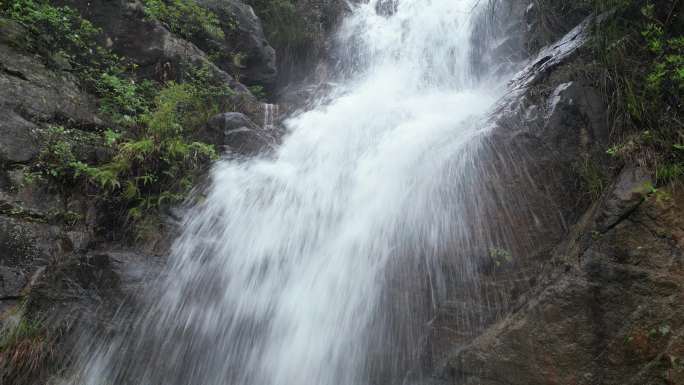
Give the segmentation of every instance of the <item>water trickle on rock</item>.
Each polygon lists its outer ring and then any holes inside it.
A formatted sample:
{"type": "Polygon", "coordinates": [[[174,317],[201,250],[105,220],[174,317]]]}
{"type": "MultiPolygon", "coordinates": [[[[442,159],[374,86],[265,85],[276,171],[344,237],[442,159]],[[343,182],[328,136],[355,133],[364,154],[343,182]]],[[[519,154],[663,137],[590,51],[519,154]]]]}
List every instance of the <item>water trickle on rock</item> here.
{"type": "MultiPolygon", "coordinates": [[[[184,385],[345,385],[378,383],[377,375],[388,383],[398,383],[420,357],[411,347],[422,342],[424,321],[416,312],[428,313],[443,294],[445,277],[436,260],[443,255],[458,255],[457,269],[448,272],[455,281],[471,281],[478,264],[474,255],[494,245],[507,243],[509,236],[492,197],[481,194],[486,183],[478,155],[487,129],[486,116],[503,92],[506,79],[475,75],[471,67],[474,19],[480,0],[404,0],[392,2],[373,0],[355,6],[336,37],[342,75],[325,104],[285,121],[288,133],[276,154],[240,162],[225,160],[215,164],[206,199],[187,215],[182,236],[176,241],[167,271],[148,297],[144,311],[133,318],[121,334],[86,355],[73,383],[93,385],[117,384],[184,385]]],[[[277,111],[265,107],[264,127],[272,126],[277,111]]]]}
{"type": "Polygon", "coordinates": [[[279,106],[276,104],[264,103],[260,106],[263,112],[263,117],[262,128],[266,130],[272,130],[276,128],[276,123],[279,116],[279,106]]]}

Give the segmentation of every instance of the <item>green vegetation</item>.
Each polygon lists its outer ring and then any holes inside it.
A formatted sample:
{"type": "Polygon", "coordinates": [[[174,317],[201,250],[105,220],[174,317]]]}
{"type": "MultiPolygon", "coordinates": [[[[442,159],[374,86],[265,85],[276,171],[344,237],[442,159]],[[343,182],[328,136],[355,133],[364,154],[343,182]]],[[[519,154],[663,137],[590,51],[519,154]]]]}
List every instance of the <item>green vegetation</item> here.
{"type": "Polygon", "coordinates": [[[119,59],[110,52],[96,44],[96,35],[100,32],[88,21],[81,18],[77,11],[65,6],[61,7],[55,6],[45,0],[0,0],[0,16],[19,22],[29,30],[33,37],[30,43],[31,49],[44,54],[48,63],[53,65],[66,61],[61,65],[69,65],[85,80],[91,83],[95,83],[102,69],[110,68],[118,63],[119,59]]]}
{"type": "Polygon", "coordinates": [[[581,179],[582,189],[589,197],[593,201],[597,201],[600,197],[604,190],[608,186],[608,181],[601,168],[594,160],[589,157],[585,157],[580,161],[578,162],[577,171],[581,179]]]}
{"type": "MultiPolygon", "coordinates": [[[[236,108],[229,102],[232,91],[226,86],[216,86],[207,68],[194,69],[184,76],[187,82],[159,84],[148,80],[135,82],[133,75],[135,67],[95,43],[99,30],[69,7],[59,7],[41,0],[0,0],[0,16],[15,20],[28,28],[32,36],[30,49],[49,59],[55,55],[65,57],[84,88],[98,96],[101,115],[110,127],[90,132],[68,127],[68,123],[54,124],[46,130],[44,140],[45,145],[36,162],[32,166],[27,180],[46,180],[51,188],[66,196],[73,192],[85,193],[96,199],[114,219],[130,225],[124,227],[136,230],[153,220],[160,209],[183,200],[197,180],[201,170],[217,156],[213,146],[195,140],[192,134],[204,126],[208,118],[222,111],[236,108]],[[92,156],[96,151],[106,156],[92,156]]],[[[149,0],[145,2],[148,15],[162,20],[178,33],[186,37],[223,37],[217,17],[190,0],[159,1],[149,0]]]]}
{"type": "Polygon", "coordinates": [[[23,340],[28,339],[32,340],[41,338],[44,332],[41,323],[28,321],[22,318],[15,326],[4,329],[0,332],[0,352],[5,352],[19,344],[23,340]]]}
{"type": "Polygon", "coordinates": [[[189,140],[188,129],[196,126],[192,124],[206,119],[217,111],[216,104],[206,104],[207,100],[204,91],[191,84],[180,84],[170,83],[156,96],[154,109],[140,118],[144,124],[141,133],[134,137],[122,139],[113,139],[116,154],[110,162],[94,167],[80,162],[74,165],[75,177],[84,176],[102,192],[109,201],[117,206],[127,208],[129,219],[140,220],[146,214],[159,208],[166,204],[176,203],[184,199],[186,194],[194,184],[197,176],[203,165],[216,157],[214,147],[203,143],[189,140]]]}
{"type": "Polygon", "coordinates": [[[148,17],[161,21],[173,32],[184,38],[195,41],[199,40],[201,41],[211,39],[223,39],[225,36],[220,22],[216,14],[200,6],[193,0],[144,0],[145,10],[148,17]]]}
{"type": "Polygon", "coordinates": [[[156,96],[151,109],[132,118],[134,123],[133,128],[122,133],[111,130],[102,132],[99,142],[113,154],[110,161],[98,164],[89,164],[74,151],[74,130],[68,130],[60,126],[54,126],[48,131],[47,144],[34,168],[34,174],[49,180],[51,185],[64,190],[68,190],[77,186],[99,199],[101,203],[114,210],[123,210],[129,223],[134,225],[143,224],[161,208],[182,201],[195,183],[203,167],[217,156],[213,146],[190,139],[190,133],[219,111],[219,103],[216,99],[221,97],[217,90],[197,83],[176,84],[168,83],[156,96]]]}
{"type": "MultiPolygon", "coordinates": [[[[680,180],[684,175],[684,121],[682,104],[684,91],[684,2],[677,0],[587,0],[572,2],[557,0],[536,0],[535,33],[539,41],[532,44],[542,45],[547,44],[573,27],[583,18],[590,14],[601,15],[601,20],[596,24],[591,43],[590,64],[581,69],[581,75],[586,76],[603,92],[609,105],[612,145],[605,151],[619,164],[635,164],[649,168],[656,177],[656,185],[662,185],[680,180]]],[[[578,164],[587,192],[594,197],[601,188],[600,180],[593,167],[578,164]]]]}
{"type": "Polygon", "coordinates": [[[151,81],[147,80],[138,83],[120,76],[110,73],[102,73],[95,85],[97,93],[101,96],[100,101],[100,112],[113,123],[120,126],[130,127],[135,124],[137,116],[148,112],[152,106],[154,96],[157,92],[157,85],[151,81]]]}
{"type": "Polygon", "coordinates": [[[684,92],[684,17],[681,0],[666,0],[662,1],[644,0],[631,1],[621,0],[597,0],[592,2],[595,11],[601,12],[609,10],[608,19],[597,25],[594,42],[594,50],[599,66],[597,81],[603,88],[610,100],[615,144],[606,151],[617,160],[627,163],[636,163],[653,169],[659,186],[680,179],[684,174],[684,121],[682,104],[684,92]]]}
{"type": "Polygon", "coordinates": [[[145,12],[148,18],[158,20],[164,24],[171,31],[179,36],[192,42],[208,54],[209,59],[215,63],[230,63],[232,68],[227,70],[240,82],[240,70],[244,67],[243,62],[246,56],[243,52],[228,52],[220,42],[226,38],[226,33],[229,34],[237,28],[237,22],[226,14],[221,18],[214,12],[198,4],[196,0],[143,0],[145,12]]]}
{"type": "Polygon", "coordinates": [[[495,247],[489,249],[489,255],[491,259],[494,263],[497,268],[499,268],[506,265],[510,265],[513,261],[513,257],[510,251],[499,247],[495,247]]]}
{"type": "Polygon", "coordinates": [[[259,100],[263,100],[266,99],[267,95],[265,91],[263,86],[258,85],[254,85],[249,87],[250,92],[259,100]]]}

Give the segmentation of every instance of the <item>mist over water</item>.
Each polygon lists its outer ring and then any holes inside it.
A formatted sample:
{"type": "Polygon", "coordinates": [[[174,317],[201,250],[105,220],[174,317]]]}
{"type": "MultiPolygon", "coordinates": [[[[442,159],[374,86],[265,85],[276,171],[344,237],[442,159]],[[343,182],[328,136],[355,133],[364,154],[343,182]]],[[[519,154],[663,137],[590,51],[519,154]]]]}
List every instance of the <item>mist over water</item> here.
{"type": "Polygon", "coordinates": [[[340,58],[340,75],[325,103],[285,121],[288,133],[277,152],[248,160],[222,160],[212,169],[212,181],[205,198],[184,220],[182,236],[176,241],[167,270],[151,294],[143,313],[136,316],[125,332],[87,355],[73,384],[226,385],[343,385],[380,383],[376,376],[383,375],[382,383],[400,383],[402,374],[421,357],[409,347],[421,341],[423,319],[412,314],[417,306],[433,307],[439,300],[444,272],[434,265],[436,257],[457,250],[462,254],[454,279],[471,280],[476,267],[469,252],[505,239],[505,235],[485,230],[489,220],[481,215],[486,198],[478,195],[478,154],[487,129],[486,116],[503,93],[506,77],[483,76],[471,67],[474,23],[480,6],[478,0],[402,0],[392,3],[373,1],[355,5],[334,41],[340,58]],[[422,298],[420,304],[392,295],[396,291],[422,298]],[[406,278],[426,279],[413,286],[406,278]],[[404,312],[396,308],[409,301],[404,312]]]}

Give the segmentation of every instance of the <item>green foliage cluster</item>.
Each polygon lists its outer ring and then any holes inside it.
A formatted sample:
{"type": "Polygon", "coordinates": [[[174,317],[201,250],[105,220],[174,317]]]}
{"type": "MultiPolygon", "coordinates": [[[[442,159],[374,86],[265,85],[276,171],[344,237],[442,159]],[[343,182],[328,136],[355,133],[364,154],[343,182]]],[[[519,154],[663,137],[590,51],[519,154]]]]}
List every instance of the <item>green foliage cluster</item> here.
{"type": "Polygon", "coordinates": [[[58,189],[61,193],[68,184],[67,179],[71,174],[73,164],[78,161],[77,156],[74,154],[73,143],[66,139],[72,133],[61,126],[50,126],[45,134],[44,140],[46,145],[42,150],[37,161],[33,166],[34,172],[28,174],[28,182],[32,183],[37,179],[45,179],[50,180],[52,189],[58,189]]]}
{"type": "Polygon", "coordinates": [[[507,265],[513,264],[513,256],[509,250],[498,247],[494,247],[489,249],[489,256],[497,268],[507,265]]]}
{"type": "Polygon", "coordinates": [[[98,164],[90,164],[74,151],[73,132],[57,125],[51,128],[46,139],[47,144],[34,167],[34,172],[39,177],[49,179],[51,185],[67,189],[80,186],[89,193],[96,196],[103,204],[114,210],[124,210],[130,224],[143,223],[148,217],[167,205],[182,201],[195,183],[203,167],[218,156],[213,146],[190,139],[190,132],[218,111],[217,94],[199,83],[188,83],[184,84],[168,83],[156,96],[151,108],[142,114],[130,118],[135,120],[134,129],[123,132],[108,130],[101,133],[101,143],[108,148],[113,155],[109,161],[98,164]]]}
{"type": "Polygon", "coordinates": [[[66,60],[70,68],[79,78],[84,88],[102,98],[104,112],[125,114],[126,110],[117,112],[115,106],[131,106],[136,109],[131,87],[126,88],[125,74],[130,65],[107,49],[97,44],[97,36],[101,31],[92,25],[90,21],[83,19],[77,11],[67,6],[56,6],[45,0],[0,0],[0,16],[16,21],[25,26],[31,32],[30,48],[45,57],[49,64],[57,64],[56,61],[66,60]]]}
{"type": "Polygon", "coordinates": [[[148,112],[152,106],[152,102],[157,91],[157,85],[149,80],[145,80],[139,83],[116,74],[109,72],[101,73],[95,85],[97,94],[100,95],[100,112],[107,117],[110,121],[119,126],[128,127],[132,126],[136,124],[136,116],[148,112]]]}
{"type": "Polygon", "coordinates": [[[98,45],[96,37],[100,31],[87,20],[81,18],[77,11],[66,6],[56,6],[45,0],[0,0],[0,16],[16,21],[28,28],[33,37],[30,43],[32,50],[45,54],[48,64],[58,64],[65,61],[71,68],[83,80],[86,87],[92,89],[99,80],[101,72],[120,67],[120,59],[106,49],[98,45]]]}
{"type": "Polygon", "coordinates": [[[249,87],[250,92],[259,100],[264,100],[267,98],[267,94],[263,86],[258,85],[254,85],[249,87]]]}
{"type": "Polygon", "coordinates": [[[225,36],[220,21],[216,14],[198,5],[195,0],[144,0],[145,10],[148,17],[156,19],[166,24],[171,31],[187,39],[192,40],[223,39],[225,36]]]}
{"type": "MultiPolygon", "coordinates": [[[[45,133],[44,147],[28,176],[29,180],[44,179],[53,188],[66,195],[75,190],[92,195],[115,216],[128,219],[132,225],[144,223],[164,206],[182,201],[196,181],[200,170],[217,155],[213,146],[193,140],[191,134],[204,125],[209,118],[222,110],[235,108],[227,104],[233,92],[226,86],[215,84],[207,68],[196,69],[187,74],[188,82],[160,84],[149,81],[135,81],[128,73],[134,66],[129,65],[106,49],[96,44],[98,29],[70,8],[51,5],[47,0],[0,0],[0,15],[23,24],[31,31],[34,50],[48,57],[58,53],[66,57],[85,88],[98,95],[101,114],[112,128],[91,133],[58,125],[51,126],[45,133]],[[85,148],[97,148],[108,155],[105,160],[94,160],[85,148]]],[[[175,0],[171,1],[147,0],[146,4],[149,15],[160,18],[183,35],[223,35],[216,16],[200,7],[193,0],[175,0]]]]}
{"type": "Polygon", "coordinates": [[[616,144],[607,150],[608,154],[624,162],[635,162],[654,169],[659,186],[684,176],[684,121],[682,104],[684,100],[684,16],[681,0],[593,0],[592,5],[597,12],[608,11],[608,19],[598,24],[594,40],[594,50],[602,70],[598,80],[609,96],[615,128],[616,144]]]}
{"type": "Polygon", "coordinates": [[[684,34],[679,33],[675,36],[666,33],[666,24],[659,21],[655,14],[655,7],[652,3],[642,9],[643,13],[649,21],[642,33],[651,54],[657,59],[653,64],[647,76],[647,90],[651,93],[664,99],[674,105],[681,106],[681,100],[684,90],[684,34]]]}
{"type": "Polygon", "coordinates": [[[222,19],[211,10],[199,5],[196,0],[144,0],[145,12],[148,18],[159,20],[167,26],[170,31],[196,44],[207,53],[210,60],[215,63],[228,63],[232,64],[231,74],[239,81],[241,68],[244,68],[243,61],[246,55],[240,52],[227,52],[221,42],[226,38],[226,33],[230,33],[237,28],[237,22],[226,14],[222,19]]]}
{"type": "Polygon", "coordinates": [[[188,139],[188,131],[203,113],[205,117],[214,113],[212,104],[207,104],[206,93],[193,84],[181,84],[169,83],[156,97],[153,109],[140,117],[144,124],[141,134],[129,139],[115,140],[116,154],[111,162],[95,167],[80,164],[76,169],[76,176],[85,175],[120,206],[127,208],[129,219],[138,220],[151,211],[155,211],[166,204],[176,203],[182,200],[194,184],[200,170],[207,162],[216,158],[216,153],[213,146],[188,139]]]}

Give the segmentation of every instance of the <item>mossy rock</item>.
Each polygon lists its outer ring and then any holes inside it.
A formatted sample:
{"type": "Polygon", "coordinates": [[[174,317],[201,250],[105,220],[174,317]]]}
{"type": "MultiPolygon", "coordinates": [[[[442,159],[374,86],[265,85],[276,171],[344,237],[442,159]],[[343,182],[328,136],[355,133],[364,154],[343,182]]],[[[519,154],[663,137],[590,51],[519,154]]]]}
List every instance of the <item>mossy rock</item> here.
{"type": "Polygon", "coordinates": [[[0,18],[0,44],[7,44],[15,48],[22,50],[28,50],[30,47],[31,39],[27,29],[15,21],[4,18],[0,18]]]}

